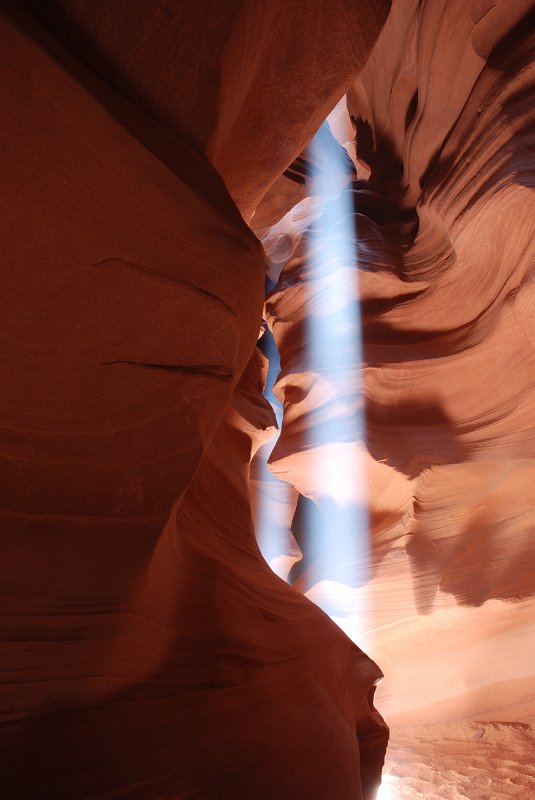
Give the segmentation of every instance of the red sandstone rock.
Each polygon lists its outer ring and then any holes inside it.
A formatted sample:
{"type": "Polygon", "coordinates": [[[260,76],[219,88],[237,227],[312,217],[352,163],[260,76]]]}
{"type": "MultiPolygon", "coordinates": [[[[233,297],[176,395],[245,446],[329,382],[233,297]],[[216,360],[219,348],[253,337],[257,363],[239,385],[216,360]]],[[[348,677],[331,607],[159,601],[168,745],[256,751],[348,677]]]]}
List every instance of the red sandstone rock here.
{"type": "Polygon", "coordinates": [[[0,44],[7,67],[2,73],[3,275],[7,301],[2,321],[2,597],[1,786],[11,800],[106,798],[264,797],[371,798],[380,776],[388,730],[369,701],[380,670],[322,612],[270,572],[254,541],[247,487],[251,440],[273,425],[272,413],[262,399],[256,343],[263,301],[264,255],[224,184],[245,213],[253,212],[256,201],[302,148],[329,107],[362,66],[386,16],[388,2],[341,2],[332,17],[317,17],[321,3],[297,3],[288,18],[286,3],[215,4],[202,10],[190,3],[28,3],[49,29],[45,30],[17,3],[3,3],[0,44]],[[282,85],[289,87],[283,114],[280,109],[282,85]]]}
{"type": "Polygon", "coordinates": [[[85,0],[52,0],[44,5],[37,0],[24,1],[79,58],[108,82],[199,152],[204,152],[223,177],[233,198],[247,219],[267,190],[297,155],[362,68],[390,8],[391,0],[331,0],[327,9],[321,0],[264,1],[212,0],[204,4],[157,0],[132,5],[113,0],[103,3],[90,3],[85,0]]]}
{"type": "MultiPolygon", "coordinates": [[[[397,0],[376,46],[367,58],[388,9],[386,2],[311,2],[143,3],[4,2],[0,38],[6,68],[0,77],[4,112],[2,157],[5,309],[2,330],[2,692],[1,786],[11,800],[112,798],[373,798],[383,759],[387,730],[369,702],[379,668],[295,588],[330,610],[349,631],[362,599],[367,602],[370,652],[387,676],[379,692],[381,712],[398,724],[386,766],[401,799],[419,791],[454,800],[529,796],[533,786],[527,723],[534,718],[530,640],[533,635],[533,307],[532,19],[528,3],[397,0]],[[261,398],[261,360],[254,350],[263,299],[264,255],[237,208],[265,242],[271,279],[284,270],[266,308],[283,358],[278,390],[285,403],[285,421],[271,465],[301,496],[326,501],[305,439],[314,431],[315,411],[349,416],[364,403],[347,371],[323,375],[305,363],[307,292],[320,308],[323,295],[306,258],[305,226],[311,221],[337,226],[305,179],[308,140],[345,89],[357,136],[357,179],[346,175],[355,202],[360,270],[344,273],[345,299],[362,302],[366,439],[322,445],[343,463],[362,453],[369,489],[356,484],[349,501],[367,505],[371,522],[370,582],[355,588],[348,563],[346,592],[335,594],[318,558],[296,568],[291,589],[269,572],[254,541],[248,499],[250,457],[273,430],[273,416],[261,398]],[[44,23],[48,33],[22,9],[25,4],[44,23]]],[[[346,145],[349,124],[338,106],[332,130],[346,145]]],[[[307,534],[296,516],[294,534],[302,542],[307,534]]]]}

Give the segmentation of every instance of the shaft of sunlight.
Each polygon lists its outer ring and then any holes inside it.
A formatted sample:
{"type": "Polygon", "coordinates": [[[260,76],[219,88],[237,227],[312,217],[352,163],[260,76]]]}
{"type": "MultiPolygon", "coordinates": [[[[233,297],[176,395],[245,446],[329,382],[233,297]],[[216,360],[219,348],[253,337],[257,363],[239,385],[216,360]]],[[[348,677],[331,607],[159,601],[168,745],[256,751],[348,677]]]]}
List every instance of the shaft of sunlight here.
{"type": "MultiPolygon", "coordinates": [[[[360,646],[369,626],[363,588],[367,580],[369,560],[369,527],[364,468],[364,408],[362,400],[362,341],[358,286],[358,259],[353,194],[348,185],[348,161],[346,152],[336,141],[324,124],[310,145],[312,168],[312,193],[326,197],[325,210],[310,232],[308,255],[308,284],[310,291],[307,314],[310,370],[317,377],[321,390],[319,409],[316,405],[309,429],[310,439],[307,444],[313,454],[316,492],[313,498],[327,522],[327,533],[322,555],[321,575],[326,576],[322,592],[317,593],[325,610],[360,646]]],[[[313,539],[319,538],[315,531],[309,531],[313,539]]],[[[310,518],[312,526],[319,515],[310,518]]]]}

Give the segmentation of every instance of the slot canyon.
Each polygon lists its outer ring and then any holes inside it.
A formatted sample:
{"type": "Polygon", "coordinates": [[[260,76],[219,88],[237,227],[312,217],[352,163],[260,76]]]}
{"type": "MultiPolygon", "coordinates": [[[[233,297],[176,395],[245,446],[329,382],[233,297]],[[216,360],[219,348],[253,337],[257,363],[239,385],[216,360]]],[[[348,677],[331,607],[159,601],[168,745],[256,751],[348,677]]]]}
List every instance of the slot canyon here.
{"type": "Polygon", "coordinates": [[[535,798],[535,163],[535,6],[526,0],[0,0],[2,263],[0,418],[0,798],[7,800],[528,800],[535,798]]]}

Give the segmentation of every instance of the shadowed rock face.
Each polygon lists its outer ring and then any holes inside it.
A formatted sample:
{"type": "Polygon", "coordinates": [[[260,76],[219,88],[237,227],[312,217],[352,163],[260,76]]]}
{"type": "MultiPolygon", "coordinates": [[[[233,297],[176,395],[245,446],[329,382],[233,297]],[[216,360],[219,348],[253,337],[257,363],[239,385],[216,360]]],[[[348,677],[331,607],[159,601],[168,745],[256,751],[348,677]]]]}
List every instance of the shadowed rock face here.
{"type": "MultiPolygon", "coordinates": [[[[320,610],[273,575],[257,548],[249,510],[247,478],[251,451],[272,431],[273,413],[262,397],[262,356],[255,351],[213,440],[183,498],[178,500],[120,611],[100,610],[107,621],[93,628],[92,637],[106,633],[106,639],[91,641],[91,650],[70,647],[70,663],[53,663],[55,677],[61,669],[68,671],[70,691],[33,705],[41,711],[36,717],[26,695],[22,700],[3,751],[11,797],[32,797],[38,785],[41,798],[109,796],[119,792],[135,798],[170,796],[233,797],[299,796],[304,786],[313,796],[368,797],[379,781],[388,732],[370,700],[381,671],[320,610]],[[301,770],[287,764],[289,746],[296,746],[301,770]],[[99,675],[73,677],[90,666],[99,675]],[[235,753],[240,752],[240,769],[236,769],[235,753]]],[[[63,640],[84,634],[69,621],[63,625],[49,613],[38,631],[63,640]]],[[[89,629],[91,617],[80,599],[77,615],[89,629]]]]}
{"type": "Polygon", "coordinates": [[[152,0],[134,5],[116,0],[92,3],[87,0],[53,0],[44,4],[34,0],[24,2],[80,60],[163,125],[206,156],[224,178],[230,193],[247,219],[267,189],[298,154],[364,64],[390,8],[391,0],[332,0],[326,10],[320,0],[270,0],[260,3],[255,0],[212,0],[201,5],[180,0],[152,0]]]}
{"type": "Polygon", "coordinates": [[[371,702],[381,670],[315,606],[276,577],[262,559],[254,537],[247,486],[250,455],[274,428],[273,412],[262,398],[263,365],[255,346],[262,316],[265,259],[261,246],[243,219],[293,159],[364,63],[388,11],[388,2],[338,2],[329,17],[319,15],[322,3],[255,3],[197,5],[189,3],[2,3],[0,45],[6,66],[2,73],[3,276],[6,300],[1,331],[2,587],[1,786],[9,798],[19,799],[308,797],[371,798],[380,779],[388,730],[371,702]]]}

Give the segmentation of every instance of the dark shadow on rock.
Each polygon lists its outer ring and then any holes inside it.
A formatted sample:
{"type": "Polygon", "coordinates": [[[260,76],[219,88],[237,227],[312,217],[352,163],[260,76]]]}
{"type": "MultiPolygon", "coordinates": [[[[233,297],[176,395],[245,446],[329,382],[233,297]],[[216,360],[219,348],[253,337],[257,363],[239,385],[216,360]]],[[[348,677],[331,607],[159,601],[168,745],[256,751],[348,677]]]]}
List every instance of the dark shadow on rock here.
{"type": "Polygon", "coordinates": [[[478,607],[492,599],[515,602],[533,596],[535,592],[533,580],[533,564],[535,560],[535,547],[533,543],[533,528],[535,521],[531,512],[496,521],[487,513],[483,512],[472,516],[462,532],[455,539],[452,553],[451,548],[441,567],[440,589],[454,596],[461,605],[478,607]]]}
{"type": "Polygon", "coordinates": [[[405,119],[405,131],[406,131],[415,117],[418,105],[419,94],[418,93],[418,89],[416,88],[407,107],[405,119]]]}
{"type": "Polygon", "coordinates": [[[435,465],[443,464],[462,463],[466,456],[466,448],[459,439],[454,422],[434,397],[420,399],[412,403],[404,402],[391,405],[366,402],[366,440],[369,451],[376,461],[383,462],[403,472],[410,478],[416,477],[422,470],[435,465]]]}
{"type": "Polygon", "coordinates": [[[288,573],[288,583],[292,584],[302,576],[322,554],[329,544],[331,533],[328,521],[321,513],[317,505],[310,499],[300,494],[299,496],[291,525],[291,531],[302,554],[302,559],[294,564],[288,573]]]}
{"type": "Polygon", "coordinates": [[[364,162],[371,169],[370,184],[377,188],[386,196],[394,199],[402,197],[406,189],[402,182],[404,167],[402,158],[396,150],[394,145],[390,138],[377,130],[373,130],[369,122],[361,117],[350,117],[356,130],[356,149],[357,159],[364,162]]]}

